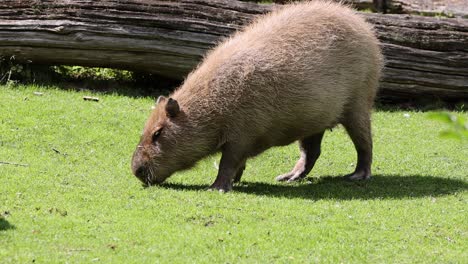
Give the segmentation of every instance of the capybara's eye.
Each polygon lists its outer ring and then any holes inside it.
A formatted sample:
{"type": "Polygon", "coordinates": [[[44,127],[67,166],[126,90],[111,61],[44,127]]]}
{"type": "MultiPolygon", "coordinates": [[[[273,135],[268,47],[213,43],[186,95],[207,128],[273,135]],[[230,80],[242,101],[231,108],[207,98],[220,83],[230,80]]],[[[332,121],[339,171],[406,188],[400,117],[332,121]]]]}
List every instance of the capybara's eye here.
{"type": "Polygon", "coordinates": [[[160,134],[162,129],[158,129],[160,130],[155,131],[152,136],[152,141],[154,144],[157,140],[160,134]]]}

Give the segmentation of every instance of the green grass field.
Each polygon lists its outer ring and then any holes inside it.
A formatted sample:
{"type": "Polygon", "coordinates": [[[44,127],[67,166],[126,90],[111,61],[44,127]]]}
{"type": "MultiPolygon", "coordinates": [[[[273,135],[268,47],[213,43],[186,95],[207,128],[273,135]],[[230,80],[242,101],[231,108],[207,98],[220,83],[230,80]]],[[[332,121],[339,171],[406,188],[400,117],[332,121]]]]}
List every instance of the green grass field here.
{"type": "Polygon", "coordinates": [[[272,149],[249,161],[242,182],[231,193],[223,194],[204,190],[214,181],[219,156],[208,157],[191,170],[174,174],[165,185],[144,188],[130,172],[131,156],[153,102],[152,98],[70,91],[53,88],[28,86],[0,87],[0,201],[0,263],[92,263],[97,262],[112,263],[333,263],[468,263],[468,145],[466,141],[440,139],[437,134],[445,128],[443,124],[427,118],[427,113],[393,110],[389,111],[377,110],[372,117],[375,151],[372,180],[364,183],[343,182],[341,176],[352,171],[355,163],[355,151],[343,128],[339,127],[325,134],[322,155],[306,181],[292,184],[274,182],[274,177],[290,169],[299,155],[296,145],[272,149]],[[83,95],[99,96],[100,102],[83,101],[83,95]]]}

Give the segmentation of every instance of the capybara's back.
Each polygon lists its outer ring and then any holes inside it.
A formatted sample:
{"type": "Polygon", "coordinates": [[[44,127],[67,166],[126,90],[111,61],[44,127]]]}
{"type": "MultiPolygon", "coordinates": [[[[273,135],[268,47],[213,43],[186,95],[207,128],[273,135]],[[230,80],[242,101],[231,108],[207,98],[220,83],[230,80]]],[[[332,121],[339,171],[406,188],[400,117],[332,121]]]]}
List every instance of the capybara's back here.
{"type": "Polygon", "coordinates": [[[135,173],[144,163],[143,178],[148,178],[148,167],[161,174],[160,178],[153,176],[155,182],[159,182],[175,171],[187,167],[208,154],[221,150],[222,154],[218,177],[211,187],[222,190],[229,190],[233,181],[239,181],[247,158],[256,155],[269,147],[288,144],[296,140],[300,143],[301,157],[291,172],[281,175],[276,179],[292,181],[305,177],[312,168],[320,153],[320,144],[324,131],[340,123],[345,127],[356,147],[358,160],[355,172],[347,176],[348,179],[367,179],[371,176],[372,144],[370,126],[370,113],[377,90],[382,63],[382,57],[378,42],[370,26],[360,17],[348,8],[336,3],[317,1],[288,5],[263,17],[225,41],[210,52],[196,70],[189,75],[183,85],[168,99],[163,98],[147,124],[139,148],[135,153],[133,165],[135,173]],[[145,138],[151,137],[152,129],[161,126],[169,127],[166,137],[173,139],[173,143],[159,138],[158,152],[147,150],[143,156],[145,138]],[[169,113],[174,106],[179,111],[175,114],[169,113]],[[143,163],[138,160],[144,156],[150,156],[143,163]]]}

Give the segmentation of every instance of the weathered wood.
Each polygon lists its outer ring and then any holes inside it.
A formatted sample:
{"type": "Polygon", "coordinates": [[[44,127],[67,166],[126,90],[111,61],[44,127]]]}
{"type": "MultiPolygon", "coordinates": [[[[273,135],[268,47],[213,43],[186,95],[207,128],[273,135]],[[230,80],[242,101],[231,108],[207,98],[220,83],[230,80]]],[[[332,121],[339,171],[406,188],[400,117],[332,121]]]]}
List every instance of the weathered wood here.
{"type": "Polygon", "coordinates": [[[384,76],[381,82],[381,96],[392,98],[418,98],[422,96],[431,96],[453,100],[468,100],[468,21],[461,19],[440,19],[425,17],[405,15],[387,15],[365,14],[366,19],[373,24],[382,43],[386,64],[384,71],[384,76]]]}
{"type": "MultiPolygon", "coordinates": [[[[256,16],[272,10],[276,6],[226,0],[202,0],[160,1],[138,0],[104,0],[100,1],[84,0],[67,1],[63,0],[3,0],[0,4],[0,56],[8,58],[14,56],[17,61],[54,65],[61,64],[123,68],[155,73],[174,78],[182,78],[199,63],[206,51],[222,39],[249,22],[256,16]]],[[[387,63],[382,82],[382,95],[389,96],[417,97],[423,95],[432,95],[449,99],[468,99],[468,21],[461,19],[442,19],[401,15],[383,15],[362,13],[364,17],[375,26],[378,36],[382,41],[387,63]]]]}
{"type": "Polygon", "coordinates": [[[389,4],[389,6],[395,10],[399,10],[399,12],[413,14],[438,15],[453,16],[457,16],[461,17],[468,18],[468,0],[386,0],[389,4]]]}
{"type": "Polygon", "coordinates": [[[196,65],[208,48],[212,47],[222,37],[228,35],[252,19],[254,15],[267,12],[269,7],[234,1],[139,1],[135,0],[125,1],[112,0],[96,1],[89,0],[65,1],[46,0],[42,1],[28,0],[5,0],[0,3],[0,56],[14,56],[19,61],[30,61],[34,63],[57,64],[66,64],[123,68],[152,72],[180,79],[196,65]]]}

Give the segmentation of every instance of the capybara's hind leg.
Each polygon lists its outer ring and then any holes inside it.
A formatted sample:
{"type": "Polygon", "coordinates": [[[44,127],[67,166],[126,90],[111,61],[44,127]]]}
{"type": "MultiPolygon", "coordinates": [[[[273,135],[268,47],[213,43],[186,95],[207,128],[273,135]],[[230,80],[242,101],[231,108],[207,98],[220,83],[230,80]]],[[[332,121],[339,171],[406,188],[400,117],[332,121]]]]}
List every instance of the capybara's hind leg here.
{"type": "Polygon", "coordinates": [[[289,173],[283,174],[275,178],[278,181],[286,181],[290,182],[302,179],[302,178],[306,177],[313,167],[320,154],[321,143],[323,136],[324,132],[322,132],[303,139],[299,141],[300,153],[301,156],[294,167],[289,173]]]}
{"type": "Polygon", "coordinates": [[[357,163],[354,173],[344,176],[348,180],[365,180],[371,177],[372,149],[372,140],[370,118],[370,110],[366,110],[364,111],[352,111],[347,115],[345,120],[342,124],[346,129],[350,137],[353,142],[357,152],[357,163]]]}

